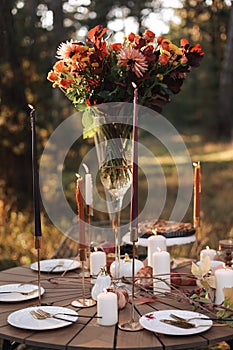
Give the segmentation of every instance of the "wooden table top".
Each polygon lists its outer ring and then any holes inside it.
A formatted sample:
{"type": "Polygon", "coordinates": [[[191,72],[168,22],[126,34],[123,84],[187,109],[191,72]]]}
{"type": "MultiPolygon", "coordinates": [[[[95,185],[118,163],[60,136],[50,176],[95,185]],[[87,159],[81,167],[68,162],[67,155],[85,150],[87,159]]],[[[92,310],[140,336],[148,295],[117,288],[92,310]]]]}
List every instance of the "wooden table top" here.
{"type": "MultiPolygon", "coordinates": [[[[85,325],[73,324],[63,328],[53,330],[39,331],[20,329],[12,326],[7,323],[7,318],[9,314],[15,311],[32,306],[38,305],[38,299],[32,299],[27,301],[6,303],[0,301],[0,337],[8,341],[13,341],[31,346],[67,350],[108,349],[130,350],[137,349],[155,349],[159,350],[178,349],[189,349],[217,343],[221,341],[231,341],[233,338],[233,329],[227,326],[221,327],[213,327],[205,332],[194,335],[184,336],[172,336],[154,333],[144,329],[137,332],[128,332],[120,330],[117,326],[104,327],[97,324],[96,318],[82,318],[82,322],[86,323],[85,325]]],[[[42,304],[66,307],[73,309],[71,302],[82,296],[82,286],[80,274],[81,269],[68,272],[63,278],[58,274],[41,273],[41,286],[45,288],[45,293],[42,297],[42,304]]],[[[23,266],[5,270],[0,273],[0,285],[12,283],[33,283],[37,284],[37,272],[31,270],[29,266],[23,266]]],[[[137,315],[140,316],[148,312],[171,309],[191,310],[191,305],[182,303],[177,300],[163,297],[151,303],[144,304],[135,306],[137,315]]],[[[124,322],[130,319],[130,303],[127,307],[119,312],[119,322],[124,322]]],[[[88,308],[75,309],[79,314],[92,316],[96,315],[96,306],[88,308]]],[[[90,286],[89,281],[85,282],[86,292],[86,297],[90,297],[90,286]]]]}

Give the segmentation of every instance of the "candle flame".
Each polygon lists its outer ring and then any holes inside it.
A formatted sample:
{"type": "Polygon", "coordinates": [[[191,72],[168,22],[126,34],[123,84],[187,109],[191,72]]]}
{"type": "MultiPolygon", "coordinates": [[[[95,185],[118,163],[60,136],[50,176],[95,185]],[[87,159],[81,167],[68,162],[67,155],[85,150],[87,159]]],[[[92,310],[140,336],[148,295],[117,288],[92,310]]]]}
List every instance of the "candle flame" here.
{"type": "Polygon", "coordinates": [[[157,228],[153,229],[152,230],[152,231],[155,236],[157,236],[157,228]]]}
{"type": "Polygon", "coordinates": [[[206,250],[209,250],[210,249],[209,246],[206,246],[206,250]]]}
{"type": "Polygon", "coordinates": [[[136,83],[132,82],[132,85],[135,90],[137,87],[136,83]]]}
{"type": "Polygon", "coordinates": [[[32,110],[34,110],[34,107],[30,104],[28,104],[28,107],[32,110]]]}
{"type": "Polygon", "coordinates": [[[82,178],[81,177],[78,173],[75,173],[75,175],[77,178],[78,179],[82,178]]]}

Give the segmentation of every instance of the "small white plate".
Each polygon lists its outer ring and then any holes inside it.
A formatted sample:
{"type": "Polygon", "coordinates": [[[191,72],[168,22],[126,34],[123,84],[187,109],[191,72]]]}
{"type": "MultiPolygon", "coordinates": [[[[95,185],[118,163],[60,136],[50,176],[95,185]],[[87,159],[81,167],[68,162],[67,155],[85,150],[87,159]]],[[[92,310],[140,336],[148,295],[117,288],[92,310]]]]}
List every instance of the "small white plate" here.
{"type": "Polygon", "coordinates": [[[209,320],[208,317],[202,314],[190,311],[180,310],[164,310],[148,313],[142,316],[139,321],[140,321],[141,326],[150,331],[168,335],[178,335],[176,336],[184,335],[188,335],[200,333],[208,330],[213,324],[212,320],[209,320]],[[196,325],[200,325],[202,324],[206,326],[196,328],[186,329],[181,328],[160,322],[160,319],[166,319],[175,320],[169,314],[174,314],[181,317],[185,318],[198,317],[205,317],[206,320],[195,319],[190,322],[196,325]]]}
{"type": "Polygon", "coordinates": [[[75,311],[68,308],[53,306],[42,306],[38,307],[31,307],[19,310],[14,312],[9,315],[7,320],[9,324],[15,327],[23,329],[36,330],[46,330],[60,328],[68,326],[73,324],[68,320],[77,321],[79,315],[75,311]],[[52,314],[61,313],[67,313],[77,315],[77,317],[72,317],[64,315],[59,315],[60,318],[61,316],[64,320],[57,319],[53,318],[49,318],[42,320],[35,319],[30,313],[33,309],[35,312],[38,308],[48,312],[52,314]]]}
{"type": "MultiPolygon", "coordinates": [[[[39,296],[39,292],[38,287],[37,285],[29,284],[7,284],[9,285],[4,285],[0,286],[0,302],[14,302],[23,301],[36,298],[39,296]],[[27,295],[23,295],[19,293],[21,292],[30,292],[32,291],[35,290],[35,292],[31,294],[27,295]],[[11,293],[1,293],[3,292],[7,292],[9,291],[11,293]]],[[[41,295],[43,295],[45,291],[43,287],[41,287],[41,295]]]]}
{"type": "MultiPolygon", "coordinates": [[[[210,263],[210,268],[213,269],[217,267],[225,267],[225,263],[221,261],[211,260],[210,263]]],[[[199,266],[203,265],[202,264],[202,261],[198,261],[196,264],[199,266]]]]}
{"type": "MultiPolygon", "coordinates": [[[[79,261],[70,259],[47,259],[45,260],[41,260],[40,263],[40,271],[50,273],[48,272],[57,273],[61,273],[61,272],[73,270],[79,268],[81,264],[80,263],[79,261]],[[60,264],[62,264],[61,266],[57,266],[60,264]]],[[[32,270],[38,271],[38,262],[36,262],[30,265],[32,270]]]]}

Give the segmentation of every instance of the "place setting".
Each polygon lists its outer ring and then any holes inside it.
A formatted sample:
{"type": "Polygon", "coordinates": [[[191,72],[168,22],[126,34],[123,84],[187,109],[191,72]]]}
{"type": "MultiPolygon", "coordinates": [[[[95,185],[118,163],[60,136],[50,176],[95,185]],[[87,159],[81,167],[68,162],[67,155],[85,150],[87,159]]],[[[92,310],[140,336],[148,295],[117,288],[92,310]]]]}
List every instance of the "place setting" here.
{"type": "MultiPolygon", "coordinates": [[[[24,284],[16,283],[18,284],[13,284],[1,285],[0,288],[0,302],[18,302],[38,298],[39,294],[39,292],[38,285],[30,284],[24,284]]],[[[43,295],[45,291],[44,287],[40,287],[40,294],[43,295]]]]}
{"type": "Polygon", "coordinates": [[[75,311],[65,307],[53,306],[35,306],[15,311],[9,315],[7,320],[9,324],[15,327],[24,329],[33,330],[39,330],[37,331],[44,330],[55,329],[59,328],[66,327],[75,323],[82,324],[82,321],[78,322],[78,313],[75,311]]]}
{"type": "MultiPolygon", "coordinates": [[[[40,263],[40,270],[41,272],[54,273],[62,273],[62,272],[74,270],[80,268],[81,264],[78,260],[70,259],[58,258],[60,259],[51,259],[41,260],[40,263]]],[[[38,262],[33,262],[30,266],[31,270],[38,271],[38,262]]]]}
{"type": "Polygon", "coordinates": [[[151,312],[144,315],[139,319],[140,324],[146,329],[150,331],[163,334],[176,336],[180,336],[196,334],[204,332],[210,329],[213,325],[213,321],[208,317],[200,313],[195,312],[191,311],[181,310],[174,309],[176,310],[164,310],[151,312]]]}

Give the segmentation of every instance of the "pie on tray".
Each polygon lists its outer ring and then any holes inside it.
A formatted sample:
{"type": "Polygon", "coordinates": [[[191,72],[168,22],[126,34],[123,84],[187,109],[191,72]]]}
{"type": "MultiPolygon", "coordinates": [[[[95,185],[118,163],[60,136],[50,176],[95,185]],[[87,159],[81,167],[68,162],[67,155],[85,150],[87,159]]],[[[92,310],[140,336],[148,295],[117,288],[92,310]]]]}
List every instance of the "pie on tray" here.
{"type": "Polygon", "coordinates": [[[161,235],[167,238],[182,237],[186,237],[194,234],[196,230],[195,229],[192,223],[183,222],[169,221],[163,219],[159,219],[155,221],[150,220],[142,222],[138,224],[138,234],[139,238],[149,238],[149,237],[157,232],[158,235],[161,235]]]}

